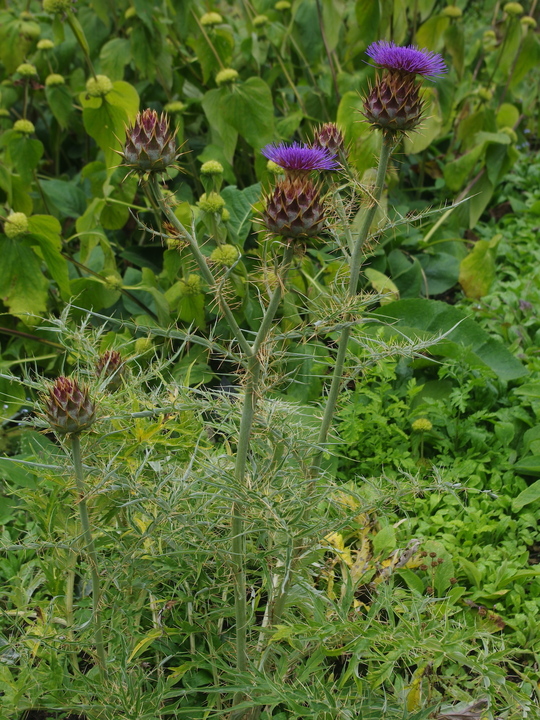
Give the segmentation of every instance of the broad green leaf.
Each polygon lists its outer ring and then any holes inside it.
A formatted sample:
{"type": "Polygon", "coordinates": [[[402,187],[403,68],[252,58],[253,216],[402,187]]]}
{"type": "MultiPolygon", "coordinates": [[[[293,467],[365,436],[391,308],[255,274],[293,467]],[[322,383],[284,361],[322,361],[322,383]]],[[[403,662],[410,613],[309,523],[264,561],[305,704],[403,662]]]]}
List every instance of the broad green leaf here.
{"type": "Polygon", "coordinates": [[[36,169],[44,151],[44,146],[39,140],[24,136],[20,136],[18,132],[10,138],[8,146],[10,156],[15,168],[23,180],[28,183],[32,180],[34,170],[36,169]]]}
{"type": "Polygon", "coordinates": [[[455,256],[445,252],[426,252],[420,254],[418,258],[427,282],[427,294],[432,295],[440,295],[456,285],[458,281],[460,269],[460,260],[455,256]]]}
{"type": "MultiPolygon", "coordinates": [[[[325,29],[326,40],[330,51],[335,50],[338,44],[343,27],[343,18],[346,7],[344,0],[322,0],[322,6],[323,26],[325,29]]],[[[377,4],[379,0],[373,0],[373,4],[377,4]]]]}
{"type": "Polygon", "coordinates": [[[221,111],[225,120],[255,149],[259,149],[273,139],[274,127],[274,112],[272,96],[270,89],[266,82],[258,77],[252,77],[242,83],[237,83],[228,88],[227,94],[221,96],[221,111]]]}
{"type": "Polygon", "coordinates": [[[445,38],[445,32],[449,25],[450,21],[448,17],[441,15],[436,15],[431,17],[418,28],[415,40],[416,44],[421,48],[426,48],[432,51],[438,52],[443,49],[445,38]]]}
{"type": "Polygon", "coordinates": [[[221,28],[216,28],[212,34],[210,42],[201,34],[190,43],[194,50],[201,67],[203,74],[203,81],[205,84],[218,73],[221,68],[230,66],[234,44],[234,38],[230,32],[221,28]],[[221,62],[217,59],[220,58],[221,62]]]}
{"type": "Polygon", "coordinates": [[[536,33],[529,31],[527,35],[523,40],[519,54],[516,61],[510,83],[510,88],[514,89],[523,81],[528,73],[540,63],[540,43],[536,33]]]}
{"type": "Polygon", "coordinates": [[[520,115],[519,109],[514,105],[510,103],[503,103],[497,111],[496,120],[498,128],[509,127],[513,128],[518,122],[520,115]]]}
{"type": "Polygon", "coordinates": [[[380,151],[381,141],[379,133],[374,133],[369,125],[362,116],[363,106],[362,98],[358,92],[349,91],[343,94],[337,112],[337,123],[343,130],[346,142],[350,150],[350,161],[361,176],[368,169],[376,165],[376,159],[380,151]]]}
{"type": "Polygon", "coordinates": [[[2,419],[7,419],[13,416],[23,405],[27,404],[25,388],[22,383],[16,383],[4,378],[0,378],[0,415],[2,419]]]}
{"type": "Polygon", "coordinates": [[[212,136],[212,144],[221,147],[229,164],[232,166],[238,137],[238,133],[234,127],[226,121],[221,109],[228,92],[226,88],[221,88],[208,91],[204,96],[201,103],[209,123],[212,136]]]}
{"type": "Polygon", "coordinates": [[[101,71],[112,80],[122,80],[124,73],[124,68],[132,60],[130,41],[125,38],[116,37],[109,41],[102,46],[100,53],[101,71]]]}
{"type": "Polygon", "coordinates": [[[228,222],[229,229],[233,232],[237,241],[243,244],[247,237],[251,229],[251,223],[254,213],[253,206],[261,199],[261,185],[258,183],[241,190],[233,186],[228,186],[224,188],[221,194],[226,203],[226,206],[230,214],[230,219],[228,222]]]}
{"type": "Polygon", "coordinates": [[[363,49],[367,48],[368,45],[375,40],[379,39],[379,26],[381,19],[381,5],[380,0],[357,0],[355,4],[355,17],[361,34],[363,49]]]}
{"type": "Polygon", "coordinates": [[[119,164],[119,157],[115,151],[121,149],[121,139],[125,134],[125,127],[128,121],[126,111],[121,107],[108,103],[105,98],[99,107],[84,106],[84,101],[80,99],[83,104],[83,122],[86,130],[104,152],[107,166],[110,168],[119,164]]]}
{"type": "Polygon", "coordinates": [[[475,147],[471,150],[455,160],[445,164],[443,172],[445,181],[449,189],[455,192],[459,191],[469,177],[472,173],[484,149],[484,144],[475,147]]]}
{"type": "Polygon", "coordinates": [[[71,292],[67,262],[66,258],[62,256],[61,228],[59,222],[53,217],[49,215],[34,215],[29,218],[29,232],[34,239],[38,242],[43,258],[52,277],[56,282],[64,300],[69,300],[71,292]]]}
{"type": "MultiPolygon", "coordinates": [[[[517,512],[527,505],[540,500],[540,480],[538,480],[521,492],[512,502],[512,511],[517,512]]],[[[525,474],[532,474],[536,475],[540,474],[540,456],[531,456],[523,459],[516,464],[515,468],[518,473],[522,472],[525,474]],[[532,472],[526,472],[529,466],[532,472]]]]}
{"type": "Polygon", "coordinates": [[[473,228],[477,223],[492,197],[494,188],[486,174],[475,183],[471,189],[471,193],[472,197],[469,201],[469,227],[473,228]]]}
{"type": "Polygon", "coordinates": [[[13,315],[21,316],[27,322],[32,322],[31,318],[24,318],[25,314],[41,315],[46,311],[47,303],[48,282],[42,273],[40,261],[32,249],[19,239],[15,238],[10,239],[0,234],[0,256],[3,260],[0,264],[0,299],[8,308],[13,315]]]}
{"type": "Polygon", "coordinates": [[[49,179],[40,181],[42,191],[46,198],[47,202],[57,210],[61,219],[70,218],[77,218],[85,212],[86,208],[86,197],[82,190],[72,181],[66,181],[55,179],[49,179]]]}
{"type": "Polygon", "coordinates": [[[417,258],[406,254],[398,249],[394,249],[389,254],[387,259],[392,279],[398,289],[401,298],[416,297],[425,290],[425,283],[422,268],[417,258]]]}
{"type": "Polygon", "coordinates": [[[74,110],[73,102],[73,98],[69,90],[65,85],[45,87],[45,94],[50,108],[59,125],[63,129],[67,128],[69,122],[74,110]]]}
{"type": "Polygon", "coordinates": [[[442,125],[442,119],[439,104],[437,100],[435,92],[432,88],[425,88],[423,95],[426,101],[426,108],[424,116],[417,130],[413,133],[405,136],[404,147],[407,154],[415,154],[421,152],[429,146],[435,138],[439,136],[442,125]]]}
{"type": "MultiPolygon", "coordinates": [[[[139,110],[139,96],[135,88],[129,83],[119,80],[113,83],[113,88],[107,95],[105,99],[109,104],[124,110],[126,114],[129,123],[133,123],[139,110]]],[[[125,135],[125,131],[118,137],[123,141],[125,135]]]]}
{"type": "Polygon", "coordinates": [[[394,527],[391,525],[386,525],[372,538],[372,543],[374,558],[385,554],[385,556],[390,552],[396,548],[396,535],[394,527]]]}
{"type": "Polygon", "coordinates": [[[372,268],[366,268],[364,273],[377,293],[391,296],[381,299],[381,305],[384,305],[395,300],[399,300],[399,290],[392,280],[382,273],[372,268]]]}
{"type": "Polygon", "coordinates": [[[495,278],[495,258],[488,241],[480,240],[475,243],[473,251],[461,261],[459,273],[459,282],[463,289],[467,297],[478,299],[487,294],[495,278]]]}
{"type": "Polygon", "coordinates": [[[459,78],[462,78],[464,66],[465,46],[465,40],[463,30],[461,24],[457,23],[451,23],[446,29],[444,33],[444,43],[447,51],[450,55],[452,60],[451,65],[457,72],[459,78]]]}
{"type": "Polygon", "coordinates": [[[449,334],[430,349],[431,354],[463,359],[473,367],[489,367],[503,380],[507,381],[526,376],[529,372],[502,344],[495,340],[464,312],[443,302],[425,299],[406,299],[387,305],[370,314],[386,324],[386,335],[425,339],[435,338],[442,333],[449,334]]]}

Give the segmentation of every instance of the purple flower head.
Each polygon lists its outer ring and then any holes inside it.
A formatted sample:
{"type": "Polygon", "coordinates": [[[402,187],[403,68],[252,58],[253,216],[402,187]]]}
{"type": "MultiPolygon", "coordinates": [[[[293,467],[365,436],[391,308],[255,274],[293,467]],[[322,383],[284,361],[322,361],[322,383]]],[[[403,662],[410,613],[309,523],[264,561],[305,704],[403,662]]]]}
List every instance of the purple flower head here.
{"type": "Polygon", "coordinates": [[[447,69],[443,58],[437,53],[418,48],[412,45],[401,47],[392,42],[382,40],[373,43],[367,48],[366,53],[376,64],[388,69],[421,76],[432,77],[445,73],[447,69]]]}
{"type": "Polygon", "coordinates": [[[318,146],[312,147],[295,142],[288,146],[283,143],[277,145],[271,144],[262,149],[262,154],[267,158],[291,174],[301,174],[308,173],[312,171],[332,170],[338,167],[335,154],[331,153],[328,149],[318,146]]]}

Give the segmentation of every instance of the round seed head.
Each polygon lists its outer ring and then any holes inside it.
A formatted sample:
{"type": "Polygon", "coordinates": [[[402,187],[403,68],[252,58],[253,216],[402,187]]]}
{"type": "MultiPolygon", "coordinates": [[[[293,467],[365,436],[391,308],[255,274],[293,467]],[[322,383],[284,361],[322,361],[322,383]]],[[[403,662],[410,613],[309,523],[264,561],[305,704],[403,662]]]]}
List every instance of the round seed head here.
{"type": "Polygon", "coordinates": [[[179,293],[180,297],[190,297],[195,296],[201,294],[201,285],[202,285],[200,276],[196,274],[190,274],[187,279],[180,280],[179,293]]]}
{"type": "Polygon", "coordinates": [[[212,27],[223,23],[223,18],[219,13],[215,12],[209,12],[202,15],[200,19],[201,25],[208,27],[212,27]]]}
{"type": "Polygon", "coordinates": [[[106,75],[98,75],[95,77],[90,77],[86,84],[86,91],[90,97],[105,97],[113,88],[112,82],[106,75]]]}
{"type": "Polygon", "coordinates": [[[201,197],[197,203],[199,207],[203,212],[212,213],[220,213],[225,206],[225,200],[217,193],[213,191],[207,194],[205,192],[201,197]]]}
{"type": "Polygon", "coordinates": [[[239,250],[233,245],[227,244],[216,247],[210,256],[212,261],[219,265],[230,267],[236,262],[239,256],[239,250]]]}
{"type": "Polygon", "coordinates": [[[167,103],[164,107],[164,111],[171,114],[181,113],[187,108],[184,102],[178,101],[174,101],[167,103]]]}
{"type": "Polygon", "coordinates": [[[279,1],[275,3],[274,8],[278,11],[283,11],[290,10],[291,6],[291,3],[287,0],[277,0],[279,1]]]}
{"type": "Polygon", "coordinates": [[[267,24],[269,19],[266,15],[262,14],[254,17],[252,22],[254,27],[259,28],[263,27],[267,24]]]}
{"type": "Polygon", "coordinates": [[[524,16],[520,19],[521,25],[527,28],[533,28],[533,29],[537,27],[537,24],[536,19],[530,16],[524,16]]]}
{"type": "Polygon", "coordinates": [[[95,422],[95,405],[89,395],[88,388],[79,384],[76,380],[62,376],[57,378],[47,394],[42,397],[45,415],[54,431],[58,434],[76,434],[90,427],[95,422]]]}
{"type": "Polygon", "coordinates": [[[62,75],[55,73],[48,75],[45,81],[46,87],[53,87],[60,86],[65,84],[65,79],[62,75]]]}
{"type": "Polygon", "coordinates": [[[454,5],[450,5],[443,8],[442,14],[452,19],[456,19],[461,18],[463,14],[461,9],[454,5]]]}
{"type": "Polygon", "coordinates": [[[237,81],[239,76],[238,72],[232,68],[226,68],[217,73],[215,80],[217,85],[220,86],[224,85],[231,84],[237,81]]]}
{"type": "Polygon", "coordinates": [[[16,72],[23,77],[33,77],[37,76],[37,71],[35,66],[29,63],[22,63],[17,67],[16,72]]]}
{"type": "Polygon", "coordinates": [[[14,122],[13,129],[23,134],[29,135],[35,133],[35,127],[31,121],[25,119],[21,119],[14,122]]]}
{"type": "Polygon", "coordinates": [[[431,422],[426,418],[419,418],[412,423],[412,430],[419,432],[430,431],[433,426],[431,422]]]}
{"type": "Polygon", "coordinates": [[[28,218],[23,212],[13,212],[4,220],[4,234],[9,238],[14,238],[22,235],[28,232],[28,218]]]}
{"type": "Polygon", "coordinates": [[[504,11],[510,16],[516,16],[523,15],[524,9],[522,5],[518,2],[509,2],[504,5],[504,11]]]}
{"type": "Polygon", "coordinates": [[[54,48],[54,43],[49,39],[41,39],[37,44],[37,49],[40,50],[49,50],[53,48],[54,48]]]}
{"type": "Polygon", "coordinates": [[[201,175],[214,176],[223,174],[224,169],[221,163],[215,160],[209,160],[202,164],[201,169],[201,175]]]}
{"type": "Polygon", "coordinates": [[[44,11],[50,13],[59,13],[67,11],[71,8],[71,0],[43,0],[43,4],[42,6],[44,11]]]}

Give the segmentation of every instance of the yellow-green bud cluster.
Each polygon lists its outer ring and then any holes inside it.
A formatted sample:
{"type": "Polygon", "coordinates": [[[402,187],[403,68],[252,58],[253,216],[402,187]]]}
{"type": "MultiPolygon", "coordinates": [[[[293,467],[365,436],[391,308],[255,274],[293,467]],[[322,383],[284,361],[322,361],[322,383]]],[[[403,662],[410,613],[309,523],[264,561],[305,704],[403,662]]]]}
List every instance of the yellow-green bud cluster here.
{"type": "Polygon", "coordinates": [[[291,8],[291,3],[287,0],[277,0],[279,1],[275,3],[274,8],[279,11],[283,11],[288,10],[291,8]]]}
{"type": "Polygon", "coordinates": [[[153,348],[153,343],[151,339],[146,337],[140,337],[135,341],[135,345],[134,347],[136,355],[140,356],[152,350],[153,348]]]}
{"type": "Polygon", "coordinates": [[[283,173],[283,169],[273,161],[272,160],[268,160],[266,167],[267,171],[273,174],[277,175],[283,173]]]}
{"type": "Polygon", "coordinates": [[[505,134],[509,137],[512,144],[516,144],[518,140],[518,138],[517,134],[513,128],[508,126],[507,126],[500,129],[500,132],[505,134]]]}
{"type": "Polygon", "coordinates": [[[38,24],[32,21],[26,22],[26,21],[21,23],[20,28],[20,35],[31,40],[37,39],[41,34],[41,30],[38,24]]]}
{"type": "Polygon", "coordinates": [[[4,108],[0,108],[0,118],[5,117],[10,117],[10,114],[8,110],[4,108]]]}
{"type": "Polygon", "coordinates": [[[217,73],[215,80],[217,85],[220,86],[236,82],[239,76],[238,72],[232,68],[226,68],[217,73]]]}
{"type": "Polygon", "coordinates": [[[34,65],[27,63],[23,63],[17,67],[16,72],[20,75],[24,77],[33,77],[37,75],[37,71],[34,65]]]}
{"type": "Polygon", "coordinates": [[[51,87],[60,86],[65,84],[65,79],[62,75],[55,73],[51,74],[46,77],[45,82],[46,87],[51,87]]]}
{"type": "Polygon", "coordinates": [[[124,14],[124,19],[128,20],[136,16],[137,14],[136,10],[134,7],[130,7],[128,8],[127,8],[124,14]]]}
{"type": "Polygon", "coordinates": [[[111,289],[116,290],[121,290],[123,287],[123,283],[122,278],[112,274],[107,276],[106,276],[105,280],[107,284],[111,289]]]}
{"type": "Polygon", "coordinates": [[[221,216],[223,222],[228,222],[230,219],[230,212],[226,209],[228,208],[224,208],[222,211],[221,216]]]}
{"type": "Polygon", "coordinates": [[[204,193],[200,198],[198,202],[198,206],[203,212],[212,213],[218,213],[222,212],[225,206],[225,201],[218,193],[214,192],[204,193]]]}
{"type": "Polygon", "coordinates": [[[486,88],[480,88],[478,91],[478,97],[482,100],[488,102],[492,99],[493,95],[491,91],[486,88]]]}
{"type": "Polygon", "coordinates": [[[67,11],[71,6],[71,0],[43,0],[43,11],[51,13],[58,13],[67,11]]]}
{"type": "Polygon", "coordinates": [[[521,24],[525,27],[530,28],[528,27],[533,28],[533,29],[537,27],[537,23],[535,19],[533,17],[529,16],[523,16],[520,20],[521,24]]]}
{"type": "Polygon", "coordinates": [[[35,133],[35,127],[31,121],[25,119],[21,119],[14,122],[13,129],[18,132],[29,135],[35,133]]]}
{"type": "Polygon", "coordinates": [[[194,296],[201,293],[201,279],[199,275],[195,274],[190,274],[187,279],[180,280],[179,294],[181,298],[182,297],[194,296]]]}
{"type": "Polygon", "coordinates": [[[496,33],[492,30],[486,30],[483,34],[483,39],[484,41],[488,41],[495,40],[496,38],[496,33]]]}
{"type": "Polygon", "coordinates": [[[223,18],[219,13],[215,12],[209,12],[202,15],[200,19],[201,25],[206,27],[210,27],[224,23],[223,22],[223,18]]]}
{"type": "Polygon", "coordinates": [[[186,106],[182,101],[173,101],[166,104],[164,107],[165,112],[172,114],[181,113],[185,110],[186,106]]]}
{"type": "Polygon", "coordinates": [[[54,42],[49,39],[41,39],[37,44],[37,49],[40,50],[49,50],[54,48],[54,42]]]}
{"type": "Polygon", "coordinates": [[[23,212],[16,212],[9,215],[4,222],[4,234],[9,238],[15,238],[28,232],[28,218],[23,212]]]}
{"type": "Polygon", "coordinates": [[[504,11],[510,16],[516,16],[523,15],[524,11],[523,7],[520,3],[516,2],[509,2],[504,5],[504,11]]]}
{"type": "Polygon", "coordinates": [[[456,19],[462,17],[462,10],[458,7],[454,5],[449,5],[443,9],[442,14],[449,18],[456,19]]]}
{"type": "Polygon", "coordinates": [[[92,77],[86,82],[86,90],[89,96],[94,97],[104,97],[113,89],[113,85],[110,79],[104,75],[97,75],[96,78],[92,77]]]}
{"type": "Polygon", "coordinates": [[[430,431],[433,426],[431,422],[426,418],[419,418],[412,423],[412,430],[419,432],[430,431]]]}
{"type": "Polygon", "coordinates": [[[230,267],[236,262],[239,256],[239,250],[233,245],[229,244],[225,244],[215,248],[210,257],[212,261],[219,265],[230,267]]]}
{"type": "Polygon", "coordinates": [[[253,26],[256,28],[260,28],[265,26],[268,22],[268,18],[265,14],[261,14],[254,17],[252,23],[253,21],[253,26]]]}
{"type": "Polygon", "coordinates": [[[221,163],[215,160],[210,160],[203,163],[201,167],[201,175],[214,176],[223,174],[224,169],[221,163]]]}

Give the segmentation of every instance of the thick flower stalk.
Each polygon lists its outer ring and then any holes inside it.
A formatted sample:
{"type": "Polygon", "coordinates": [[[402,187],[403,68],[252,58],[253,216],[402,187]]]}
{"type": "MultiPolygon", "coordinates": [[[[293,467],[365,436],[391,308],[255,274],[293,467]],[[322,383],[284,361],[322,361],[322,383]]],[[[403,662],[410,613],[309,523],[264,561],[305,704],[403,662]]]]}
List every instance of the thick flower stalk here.
{"type": "Polygon", "coordinates": [[[134,124],[126,129],[126,140],[121,154],[125,165],[140,173],[161,172],[174,163],[178,156],[176,144],[175,131],[170,130],[168,117],[163,112],[160,117],[155,110],[147,109],[137,115],[134,124]]]}
{"type": "Polygon", "coordinates": [[[364,101],[364,115],[371,124],[389,134],[412,131],[418,126],[422,118],[424,104],[420,94],[420,86],[416,76],[433,78],[446,72],[446,65],[439,54],[411,46],[399,47],[392,42],[378,41],[369,46],[365,53],[378,65],[386,70],[377,81],[364,101]]]}
{"type": "Polygon", "coordinates": [[[325,147],[317,146],[309,146],[295,142],[290,145],[282,143],[277,145],[273,144],[267,145],[261,152],[267,159],[273,162],[285,171],[287,177],[292,178],[304,177],[313,171],[319,171],[333,170],[339,167],[335,154],[325,147]]]}
{"type": "Polygon", "coordinates": [[[287,178],[277,183],[271,194],[267,196],[265,208],[263,212],[263,222],[269,232],[283,237],[297,239],[317,237],[323,229],[325,217],[324,208],[320,187],[306,177],[287,178]]]}

